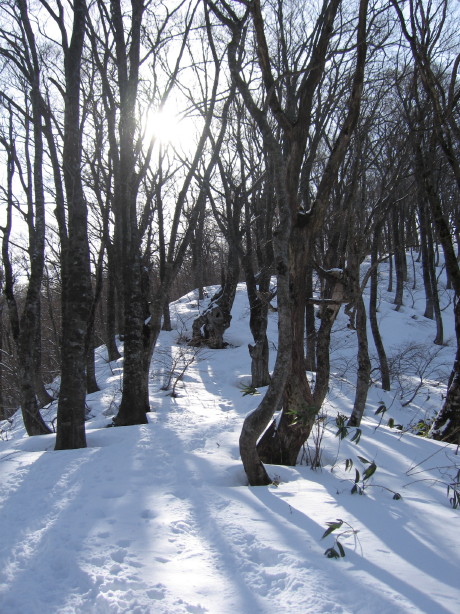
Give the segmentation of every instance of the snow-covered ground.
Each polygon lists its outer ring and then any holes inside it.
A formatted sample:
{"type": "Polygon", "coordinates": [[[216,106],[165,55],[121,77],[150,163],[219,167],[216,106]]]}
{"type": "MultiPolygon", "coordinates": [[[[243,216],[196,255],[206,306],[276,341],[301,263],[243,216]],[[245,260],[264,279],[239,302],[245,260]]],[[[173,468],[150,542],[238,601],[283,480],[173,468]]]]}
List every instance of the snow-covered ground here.
{"type": "MultiPolygon", "coordinates": [[[[376,385],[371,388],[360,440],[352,443],[355,428],[342,442],[335,436],[337,411],[348,415],[353,404],[356,340],[343,313],[338,320],[332,346],[332,376],[330,390],[316,434],[322,438],[322,468],[314,470],[304,464],[292,468],[269,466],[276,486],[249,488],[239,459],[238,438],[244,416],[257,405],[262,396],[243,395],[241,387],[250,382],[248,308],[244,284],[239,285],[226,350],[200,350],[180,380],[168,376],[173,364],[178,374],[194,350],[178,343],[198,311],[193,292],[171,306],[177,330],[162,333],[151,369],[151,412],[148,425],[108,429],[120,395],[121,360],[108,365],[103,347],[98,350],[98,381],[102,390],[88,397],[87,449],[54,452],[54,436],[26,438],[18,414],[12,425],[4,422],[0,452],[0,614],[176,614],[187,613],[232,614],[341,614],[458,613],[460,600],[460,509],[452,509],[447,491],[460,467],[460,456],[455,447],[416,436],[405,428],[431,416],[446,390],[437,379],[449,372],[454,356],[453,343],[444,347],[433,346],[434,323],[423,318],[422,292],[407,287],[404,308],[395,313],[389,293],[381,291],[379,317],[386,346],[396,366],[402,354],[412,372],[393,382],[394,390],[385,393],[376,385]],[[357,457],[376,462],[377,470],[364,484],[364,495],[350,494],[358,468],[361,478],[366,467],[357,457]],[[340,533],[346,557],[335,560],[323,556],[340,533]],[[343,520],[341,528],[321,540],[328,523],[343,520]],[[423,384],[413,402],[403,409],[421,379],[423,384]],[[403,430],[386,426],[391,417],[403,430]],[[345,459],[352,459],[353,467],[346,472],[345,459]],[[374,415],[382,404],[388,411],[374,415]]],[[[450,306],[443,313],[447,339],[454,334],[450,306]]],[[[276,343],[276,314],[269,315],[273,360],[276,343]]],[[[43,416],[50,421],[56,414],[53,406],[43,416]]],[[[304,457],[314,453],[311,441],[304,457]]],[[[449,292],[444,292],[443,304],[448,304],[449,292]]]]}

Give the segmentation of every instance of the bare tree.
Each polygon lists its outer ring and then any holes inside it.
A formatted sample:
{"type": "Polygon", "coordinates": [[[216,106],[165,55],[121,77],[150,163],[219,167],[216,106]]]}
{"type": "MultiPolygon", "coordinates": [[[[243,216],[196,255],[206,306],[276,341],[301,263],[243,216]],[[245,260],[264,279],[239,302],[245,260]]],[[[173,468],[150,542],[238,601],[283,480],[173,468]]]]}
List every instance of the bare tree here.
{"type": "MultiPolygon", "coordinates": [[[[67,229],[65,235],[61,226],[62,313],[61,382],[58,407],[56,450],[86,447],[85,422],[87,326],[92,299],[88,237],[87,232],[87,207],[83,189],[82,174],[81,114],[80,99],[81,68],[87,9],[85,0],[74,0],[70,40],[68,37],[63,12],[56,13],[51,10],[51,15],[60,29],[63,55],[65,97],[62,166],[67,208],[67,229]]],[[[49,10],[47,2],[44,6],[49,10]]]]}
{"type": "MultiPolygon", "coordinates": [[[[300,33],[301,53],[292,54],[284,24],[286,7],[280,3],[272,16],[276,23],[279,54],[276,59],[271,55],[264,14],[261,3],[257,0],[247,5],[246,12],[238,16],[227,3],[209,3],[217,17],[230,30],[232,37],[228,47],[228,59],[232,77],[244,102],[260,131],[267,154],[275,174],[274,180],[277,203],[277,224],[274,234],[274,250],[277,275],[279,329],[278,354],[271,382],[259,407],[246,418],[240,438],[240,452],[250,484],[266,484],[271,481],[257,453],[257,441],[284,397],[286,414],[297,416],[302,427],[277,430],[272,457],[291,464],[296,461],[299,442],[303,442],[311,427],[314,414],[311,409],[311,395],[305,373],[304,348],[305,271],[309,256],[309,242],[321,226],[326,204],[358,115],[366,53],[365,32],[367,2],[360,2],[358,58],[347,114],[334,144],[315,198],[309,209],[299,193],[300,176],[311,127],[313,105],[329,54],[335,19],[341,3],[336,0],[324,3],[310,30],[311,34],[300,33]],[[263,97],[260,101],[255,98],[238,56],[240,45],[248,43],[243,37],[249,23],[252,27],[256,43],[255,58],[263,86],[263,97]]],[[[294,6],[289,6],[291,23],[301,24],[306,15],[295,14],[294,6]]]]}

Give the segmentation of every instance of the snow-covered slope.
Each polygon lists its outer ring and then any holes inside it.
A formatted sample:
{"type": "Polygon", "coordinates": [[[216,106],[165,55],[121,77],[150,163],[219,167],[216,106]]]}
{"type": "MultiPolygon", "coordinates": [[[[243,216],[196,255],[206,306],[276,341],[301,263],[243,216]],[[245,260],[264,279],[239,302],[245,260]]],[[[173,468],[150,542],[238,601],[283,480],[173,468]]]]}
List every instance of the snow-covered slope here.
{"type": "MultiPolygon", "coordinates": [[[[355,335],[341,314],[333,340],[331,387],[316,434],[322,438],[322,468],[314,471],[308,466],[268,467],[277,485],[248,488],[239,458],[238,439],[243,417],[259,403],[260,396],[243,395],[240,387],[250,381],[248,308],[244,284],[239,286],[226,350],[193,350],[177,342],[186,333],[198,308],[193,292],[172,305],[176,331],[161,334],[151,371],[151,412],[148,425],[107,429],[119,399],[122,360],[108,365],[103,347],[98,350],[98,380],[102,391],[88,397],[87,449],[54,452],[54,436],[24,438],[19,416],[4,429],[0,450],[0,613],[5,614],[177,614],[186,613],[237,614],[274,613],[316,614],[457,613],[460,600],[460,510],[453,509],[446,493],[460,466],[456,448],[413,435],[405,428],[431,416],[446,389],[438,383],[439,374],[450,370],[455,348],[433,346],[434,324],[422,318],[423,304],[420,291],[406,291],[405,306],[396,313],[382,290],[379,317],[386,345],[395,360],[409,344],[424,344],[425,350],[414,354],[409,362],[414,372],[399,378],[390,394],[373,385],[359,442],[351,442],[355,429],[341,442],[336,436],[336,412],[349,413],[353,403],[355,335]],[[378,466],[373,476],[364,482],[364,495],[350,494],[358,468],[361,478],[366,468],[359,456],[378,466]],[[346,558],[327,559],[323,551],[334,546],[336,534],[347,532],[339,538],[346,558]],[[413,402],[404,409],[401,405],[418,385],[423,359],[428,362],[422,375],[423,384],[413,402]],[[177,373],[191,357],[195,358],[180,380],[168,377],[173,364],[177,373]],[[321,540],[328,523],[343,520],[342,527],[321,540]],[[389,416],[404,427],[403,431],[386,427],[389,416]],[[383,404],[387,409],[384,415],[373,413],[383,404]],[[350,471],[345,470],[346,458],[354,462],[350,471]]],[[[444,313],[446,337],[453,334],[450,306],[444,313]]],[[[271,314],[272,360],[276,343],[276,314],[271,314]]],[[[45,418],[51,420],[56,409],[52,406],[45,418]]],[[[314,453],[312,441],[304,456],[314,453]]]]}

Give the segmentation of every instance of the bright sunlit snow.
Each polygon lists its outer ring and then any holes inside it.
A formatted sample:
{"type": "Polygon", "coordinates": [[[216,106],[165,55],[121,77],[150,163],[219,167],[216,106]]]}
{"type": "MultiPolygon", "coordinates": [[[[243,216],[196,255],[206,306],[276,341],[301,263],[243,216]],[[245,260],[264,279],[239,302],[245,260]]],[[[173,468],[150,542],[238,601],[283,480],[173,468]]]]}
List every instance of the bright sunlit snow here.
{"type": "MultiPolygon", "coordinates": [[[[457,448],[412,435],[405,427],[431,416],[434,408],[439,408],[454,355],[454,341],[443,347],[433,346],[434,322],[425,319],[421,279],[414,291],[408,283],[403,309],[396,313],[382,282],[379,310],[380,324],[389,356],[396,356],[417,343],[408,363],[412,371],[393,379],[393,390],[386,394],[377,386],[371,387],[359,444],[350,441],[356,429],[342,442],[335,436],[337,412],[350,413],[354,401],[356,339],[342,311],[336,324],[331,349],[332,379],[323,414],[322,468],[315,471],[303,464],[293,468],[269,466],[277,486],[249,488],[239,459],[238,438],[244,416],[258,404],[262,396],[243,396],[241,386],[250,383],[248,307],[244,284],[239,284],[226,350],[200,350],[180,381],[176,376],[195,350],[180,344],[198,311],[194,292],[171,305],[176,331],[162,333],[151,369],[151,412],[148,425],[108,429],[120,396],[122,360],[108,365],[104,348],[98,350],[97,374],[101,391],[88,397],[87,449],[54,452],[54,436],[25,437],[18,413],[11,424],[2,422],[0,508],[0,613],[5,614],[257,614],[340,614],[459,613],[460,594],[460,509],[452,509],[447,491],[460,467],[457,448]],[[377,469],[363,495],[351,494],[356,467],[362,476],[365,467],[357,456],[376,462],[377,469]],[[338,560],[326,559],[323,551],[334,546],[335,536],[349,529],[340,539],[347,556],[338,560]],[[328,522],[344,520],[341,528],[322,540],[328,522]],[[413,402],[402,408],[421,380],[422,384],[413,402]],[[404,430],[386,426],[390,417],[404,430]],[[384,414],[373,415],[381,404],[388,408],[384,414]],[[354,461],[351,471],[345,471],[345,459],[354,461]]],[[[453,335],[452,304],[443,311],[446,338],[453,335]]],[[[276,342],[276,313],[270,314],[272,365],[276,342]]],[[[56,416],[54,405],[43,413],[48,422],[56,416]]],[[[443,306],[453,299],[446,290],[442,295],[443,306]]]]}

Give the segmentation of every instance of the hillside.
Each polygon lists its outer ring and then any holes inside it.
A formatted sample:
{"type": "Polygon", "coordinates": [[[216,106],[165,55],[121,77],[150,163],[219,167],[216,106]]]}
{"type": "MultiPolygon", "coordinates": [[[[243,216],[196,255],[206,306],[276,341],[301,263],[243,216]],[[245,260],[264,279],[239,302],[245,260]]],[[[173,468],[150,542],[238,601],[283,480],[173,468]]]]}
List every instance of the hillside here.
{"type": "MultiPolygon", "coordinates": [[[[181,343],[199,310],[194,292],[171,304],[175,331],[162,332],[151,370],[151,411],[148,425],[108,429],[120,394],[122,359],[108,365],[104,348],[97,349],[97,378],[102,391],[88,396],[87,449],[54,452],[54,436],[26,437],[18,413],[11,424],[2,422],[0,510],[0,612],[7,614],[256,614],[348,614],[457,613],[460,599],[460,509],[453,509],[447,489],[458,477],[460,458],[455,447],[414,435],[420,420],[428,421],[440,404],[454,356],[454,343],[434,347],[434,322],[424,319],[422,286],[417,268],[417,290],[407,285],[403,308],[397,313],[391,304],[392,295],[383,290],[387,271],[383,265],[379,313],[380,327],[393,367],[393,390],[385,393],[375,384],[371,388],[360,440],[352,443],[354,428],[343,441],[336,437],[336,413],[349,414],[353,404],[356,346],[355,333],[347,327],[347,318],[341,312],[333,332],[331,387],[315,434],[321,445],[321,468],[314,470],[304,463],[293,468],[269,466],[275,485],[249,489],[239,457],[238,438],[244,416],[259,404],[260,395],[243,395],[241,387],[250,382],[248,307],[244,284],[239,284],[226,350],[194,350],[181,343]],[[338,534],[346,556],[337,560],[323,556],[338,534]],[[343,520],[342,527],[321,540],[329,522],[343,520]],[[351,493],[358,468],[363,495],[351,493]],[[376,472],[363,483],[364,470],[374,461],[376,472]],[[351,459],[353,467],[346,472],[345,459],[351,459]],[[399,428],[387,427],[390,417],[399,428]],[[417,391],[414,401],[402,407],[417,391]]],[[[445,338],[453,337],[451,293],[442,291],[445,338]]],[[[276,346],[276,314],[269,315],[272,361],[276,346]]],[[[314,454],[313,440],[305,451],[304,461],[314,454]]],[[[54,405],[43,414],[47,421],[54,419],[54,405]]]]}

